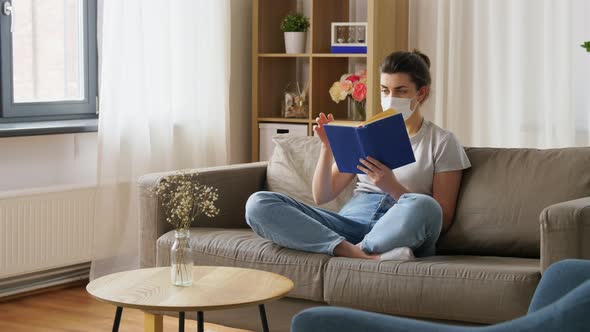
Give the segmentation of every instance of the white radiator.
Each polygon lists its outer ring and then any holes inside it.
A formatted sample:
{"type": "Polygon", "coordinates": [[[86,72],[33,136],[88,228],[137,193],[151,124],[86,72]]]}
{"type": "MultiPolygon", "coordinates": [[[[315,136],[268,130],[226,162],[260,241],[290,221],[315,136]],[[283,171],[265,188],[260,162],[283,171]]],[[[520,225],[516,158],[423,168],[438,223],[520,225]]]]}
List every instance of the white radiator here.
{"type": "Polygon", "coordinates": [[[90,261],[92,256],[92,238],[95,198],[95,186],[87,187],[59,187],[27,192],[5,193],[0,194],[0,279],[26,274],[34,273],[90,261]]]}

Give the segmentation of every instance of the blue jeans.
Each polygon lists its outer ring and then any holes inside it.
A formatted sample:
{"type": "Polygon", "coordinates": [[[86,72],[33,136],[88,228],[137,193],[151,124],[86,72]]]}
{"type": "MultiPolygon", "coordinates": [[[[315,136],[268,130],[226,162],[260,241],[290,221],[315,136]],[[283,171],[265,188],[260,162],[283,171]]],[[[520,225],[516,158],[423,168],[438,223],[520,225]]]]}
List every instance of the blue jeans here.
{"type": "Polygon", "coordinates": [[[403,194],[397,202],[388,194],[356,192],[350,201],[337,213],[325,209],[309,206],[281,193],[261,191],[251,195],[246,204],[246,221],[257,234],[279,245],[293,249],[332,255],[334,248],[344,240],[356,244],[362,241],[361,249],[368,254],[379,254],[400,247],[410,247],[417,257],[434,255],[436,242],[442,228],[442,210],[439,204],[430,196],[419,194],[403,194]]]}

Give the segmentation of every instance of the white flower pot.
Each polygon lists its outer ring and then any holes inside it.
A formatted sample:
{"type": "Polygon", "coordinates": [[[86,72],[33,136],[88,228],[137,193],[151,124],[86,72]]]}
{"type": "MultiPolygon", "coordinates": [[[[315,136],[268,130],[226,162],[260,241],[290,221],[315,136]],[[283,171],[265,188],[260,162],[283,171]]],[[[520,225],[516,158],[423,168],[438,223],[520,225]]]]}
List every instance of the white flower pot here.
{"type": "Polygon", "coordinates": [[[288,54],[305,53],[306,39],[306,32],[284,32],[285,45],[286,53],[288,54]]]}

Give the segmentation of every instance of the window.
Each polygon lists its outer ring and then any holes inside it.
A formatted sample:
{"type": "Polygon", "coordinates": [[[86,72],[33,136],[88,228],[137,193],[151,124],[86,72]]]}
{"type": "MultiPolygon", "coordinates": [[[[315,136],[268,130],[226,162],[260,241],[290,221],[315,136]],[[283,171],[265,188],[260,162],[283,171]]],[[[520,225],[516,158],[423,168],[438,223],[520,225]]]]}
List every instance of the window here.
{"type": "Polygon", "coordinates": [[[97,67],[96,22],[96,0],[14,0],[2,2],[0,10],[1,84],[1,98],[0,123],[11,123],[50,120],[85,119],[97,117],[97,67]]]}

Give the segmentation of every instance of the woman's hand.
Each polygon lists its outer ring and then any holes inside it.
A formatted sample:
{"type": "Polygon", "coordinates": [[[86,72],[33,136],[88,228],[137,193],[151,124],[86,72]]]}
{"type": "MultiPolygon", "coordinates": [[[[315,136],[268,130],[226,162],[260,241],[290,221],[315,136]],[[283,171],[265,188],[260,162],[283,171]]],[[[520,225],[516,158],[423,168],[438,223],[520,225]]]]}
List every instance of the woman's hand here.
{"type": "Polygon", "coordinates": [[[359,161],[362,165],[358,165],[357,168],[365,173],[372,181],[376,186],[391,196],[396,200],[405,193],[410,192],[406,188],[399,183],[392,170],[377,160],[369,156],[366,160],[361,158],[359,161]]]}
{"type": "Polygon", "coordinates": [[[328,114],[327,118],[324,113],[320,113],[316,120],[317,125],[313,128],[316,134],[321,140],[323,144],[327,147],[329,147],[329,143],[324,129],[324,125],[330,122],[334,121],[332,114],[328,114]]]}

